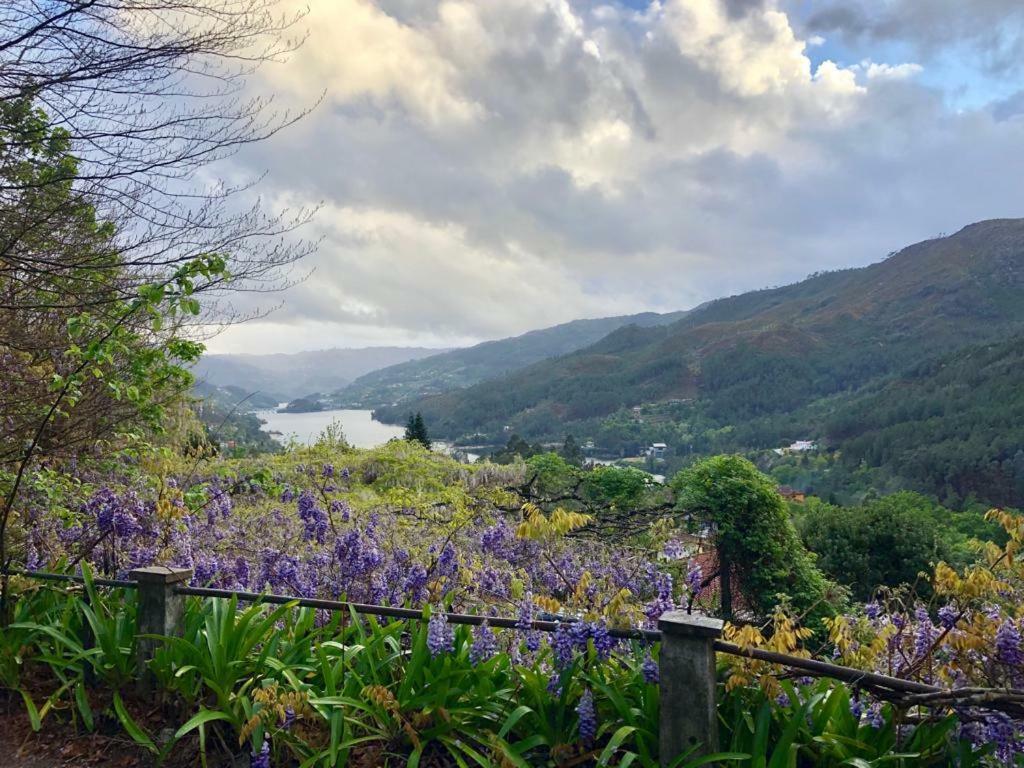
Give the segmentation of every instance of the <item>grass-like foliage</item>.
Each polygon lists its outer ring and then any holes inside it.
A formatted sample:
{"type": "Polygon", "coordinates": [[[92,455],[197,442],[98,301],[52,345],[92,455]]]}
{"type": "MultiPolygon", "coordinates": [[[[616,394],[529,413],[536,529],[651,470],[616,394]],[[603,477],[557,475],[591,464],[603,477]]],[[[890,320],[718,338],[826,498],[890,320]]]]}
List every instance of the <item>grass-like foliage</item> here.
{"type": "MultiPolygon", "coordinates": [[[[607,650],[598,637],[559,662],[560,640],[537,647],[528,631],[446,626],[426,608],[423,621],[383,621],[353,613],[329,613],[294,606],[239,605],[235,600],[189,598],[181,637],[164,638],[147,670],[136,669],[132,591],[97,592],[88,576],[84,588],[34,587],[22,593],[16,621],[2,635],[0,661],[18,666],[20,674],[5,676],[4,685],[20,693],[37,730],[56,717],[88,732],[109,721],[160,761],[194,750],[204,763],[233,754],[249,755],[254,765],[324,766],[417,765],[498,766],[658,766],[657,648],[622,642],[607,650]],[[130,680],[148,673],[156,697],[136,698],[130,680]],[[159,718],[153,720],[153,701],[159,702],[159,718]]],[[[774,699],[757,686],[723,687],[720,711],[725,751],[708,759],[683,754],[675,763],[681,768],[714,763],[769,768],[803,765],[839,766],[980,764],[985,755],[957,737],[953,717],[914,725],[885,704],[862,705],[856,692],[832,681],[784,681],[774,699]]]]}

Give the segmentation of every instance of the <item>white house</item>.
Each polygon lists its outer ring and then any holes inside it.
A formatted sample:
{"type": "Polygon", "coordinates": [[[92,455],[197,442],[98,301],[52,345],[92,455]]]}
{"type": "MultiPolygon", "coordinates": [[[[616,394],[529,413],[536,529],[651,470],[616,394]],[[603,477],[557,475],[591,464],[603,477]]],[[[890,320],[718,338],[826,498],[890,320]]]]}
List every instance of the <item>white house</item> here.
{"type": "Polygon", "coordinates": [[[775,454],[782,455],[788,453],[798,453],[816,450],[817,446],[816,442],[808,440],[797,440],[787,447],[774,449],[775,454]]]}

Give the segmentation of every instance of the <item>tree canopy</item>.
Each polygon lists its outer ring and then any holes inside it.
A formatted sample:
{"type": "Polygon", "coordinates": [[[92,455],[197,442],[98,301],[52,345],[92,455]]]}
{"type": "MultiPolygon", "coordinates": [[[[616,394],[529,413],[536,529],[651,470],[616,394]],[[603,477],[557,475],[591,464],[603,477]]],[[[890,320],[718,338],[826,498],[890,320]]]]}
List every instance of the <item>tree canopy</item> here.
{"type": "Polygon", "coordinates": [[[774,482],[746,459],[733,455],[722,455],[699,461],[673,478],[671,485],[676,494],[676,507],[698,524],[708,527],[717,553],[722,597],[722,613],[727,617],[734,615],[733,588],[738,589],[744,606],[756,616],[766,616],[781,600],[788,601],[799,612],[820,616],[831,612],[827,600],[831,585],[814,564],[814,559],[801,542],[774,482]]]}

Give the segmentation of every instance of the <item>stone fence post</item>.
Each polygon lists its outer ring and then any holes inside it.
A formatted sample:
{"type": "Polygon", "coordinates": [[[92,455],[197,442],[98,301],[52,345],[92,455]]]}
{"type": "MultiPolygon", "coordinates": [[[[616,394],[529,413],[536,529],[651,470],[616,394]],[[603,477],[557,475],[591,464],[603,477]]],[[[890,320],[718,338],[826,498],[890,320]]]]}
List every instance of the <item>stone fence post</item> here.
{"type": "Polygon", "coordinates": [[[671,611],[663,614],[658,622],[662,637],[660,656],[660,697],[659,748],[661,766],[668,766],[681,755],[695,748],[692,758],[718,752],[718,718],[716,702],[717,679],[714,643],[722,634],[723,624],[721,620],[680,611],[671,611]]]}
{"type": "Polygon", "coordinates": [[[129,578],[137,582],[137,627],[136,656],[140,688],[145,691],[153,684],[146,667],[160,644],[157,640],[141,637],[147,635],[177,636],[181,634],[184,608],[184,597],[175,593],[175,587],[187,581],[192,575],[192,569],[161,566],[152,566],[131,570],[129,578]]]}

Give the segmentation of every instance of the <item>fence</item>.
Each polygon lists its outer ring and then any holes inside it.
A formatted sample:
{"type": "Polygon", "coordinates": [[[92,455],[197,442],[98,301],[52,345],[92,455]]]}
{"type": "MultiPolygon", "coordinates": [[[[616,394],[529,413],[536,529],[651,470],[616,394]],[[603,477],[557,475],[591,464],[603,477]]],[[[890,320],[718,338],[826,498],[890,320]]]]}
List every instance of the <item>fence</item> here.
{"type": "MultiPolygon", "coordinates": [[[[882,698],[892,700],[907,694],[935,698],[949,692],[939,687],[814,660],[758,649],[744,648],[722,640],[723,621],[682,611],[669,611],[659,618],[659,630],[611,630],[609,634],[616,638],[660,642],[660,695],[659,748],[662,765],[670,765],[679,754],[692,750],[697,755],[718,751],[718,737],[716,652],[736,655],[785,666],[818,677],[828,677],[869,689],[882,698]]],[[[310,608],[422,621],[422,610],[329,600],[186,586],[193,572],[189,569],[156,566],[131,570],[128,580],[93,578],[95,585],[138,590],[136,651],[140,669],[144,669],[160,643],[146,635],[175,636],[181,635],[185,597],[235,598],[241,601],[274,604],[294,604],[310,608]]],[[[451,624],[480,625],[485,621],[494,628],[523,629],[520,620],[449,612],[446,617],[451,624]]],[[[25,570],[17,575],[46,581],[81,582],[82,577],[25,570]]],[[[531,622],[531,629],[553,633],[561,622],[539,620],[531,622]]]]}

